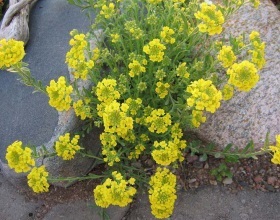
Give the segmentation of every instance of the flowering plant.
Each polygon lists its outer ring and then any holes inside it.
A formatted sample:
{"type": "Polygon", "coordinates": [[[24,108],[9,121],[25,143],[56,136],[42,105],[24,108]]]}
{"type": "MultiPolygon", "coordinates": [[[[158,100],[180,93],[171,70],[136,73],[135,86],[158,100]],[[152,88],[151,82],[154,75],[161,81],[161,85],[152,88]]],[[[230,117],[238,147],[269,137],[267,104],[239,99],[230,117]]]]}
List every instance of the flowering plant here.
{"type": "MultiPolygon", "coordinates": [[[[256,0],[224,1],[224,5],[216,5],[209,1],[201,2],[194,0],[101,0],[97,1],[77,0],[67,0],[71,3],[81,7],[93,9],[97,15],[90,31],[86,35],[75,30],[71,31],[70,49],[66,56],[66,62],[70,68],[74,80],[70,83],[63,77],[51,81],[49,86],[45,87],[31,77],[29,70],[21,60],[24,56],[23,45],[13,40],[0,40],[0,68],[7,68],[11,71],[18,72],[23,82],[48,95],[50,105],[60,111],[66,111],[73,108],[77,116],[86,121],[88,127],[96,126],[104,128],[100,138],[102,145],[101,155],[112,175],[94,189],[95,202],[99,206],[105,208],[111,205],[125,206],[130,203],[136,192],[136,186],[148,185],[152,214],[158,218],[167,218],[172,214],[176,197],[176,177],[172,172],[184,159],[187,143],[183,136],[183,130],[196,128],[206,121],[205,112],[214,113],[220,106],[222,102],[230,99],[236,91],[249,91],[256,85],[259,79],[258,71],[265,65],[264,51],[266,45],[261,40],[258,32],[254,31],[248,37],[244,35],[218,41],[212,36],[222,34],[224,21],[236,10],[246,3],[251,1],[256,8],[260,2],[256,0]],[[130,165],[138,161],[143,155],[152,157],[157,167],[151,178],[141,168],[136,175],[130,165]],[[90,89],[77,90],[77,84],[85,79],[93,83],[90,89]],[[102,30],[102,38],[95,33],[98,29],[102,30]],[[96,43],[93,47],[90,42],[94,39],[96,43]],[[72,96],[75,91],[75,100],[72,96]]],[[[30,151],[23,147],[21,142],[15,142],[8,149],[6,157],[11,168],[18,172],[27,172],[34,167],[28,176],[28,183],[35,192],[43,192],[48,190],[48,174],[44,167],[36,168],[30,151]],[[22,166],[23,171],[17,167],[22,166]]],[[[69,160],[82,149],[78,144],[79,136],[75,135],[71,141],[69,132],[56,141],[54,148],[58,156],[65,160],[69,160]]],[[[279,153],[276,147],[270,146],[273,152],[279,153]]]]}

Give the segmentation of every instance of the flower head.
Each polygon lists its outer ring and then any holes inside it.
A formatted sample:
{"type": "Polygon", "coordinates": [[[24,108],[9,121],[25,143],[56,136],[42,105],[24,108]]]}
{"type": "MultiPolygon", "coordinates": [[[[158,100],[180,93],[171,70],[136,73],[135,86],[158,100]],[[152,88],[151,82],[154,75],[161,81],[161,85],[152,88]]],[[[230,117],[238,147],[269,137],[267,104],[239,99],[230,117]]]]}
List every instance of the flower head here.
{"type": "Polygon", "coordinates": [[[17,41],[13,39],[5,40],[7,39],[1,39],[0,42],[0,69],[3,68],[9,68],[10,66],[15,64],[21,61],[23,58],[25,54],[24,49],[24,42],[20,41],[17,41]]]}
{"type": "Polygon", "coordinates": [[[57,153],[58,156],[63,158],[63,160],[70,160],[74,158],[74,156],[79,149],[80,151],[80,146],[78,145],[79,135],[75,135],[70,141],[70,133],[66,133],[64,136],[60,136],[58,141],[55,142],[55,149],[57,153]]]}
{"type": "Polygon", "coordinates": [[[151,61],[154,62],[161,62],[163,60],[164,52],[164,50],[167,48],[162,44],[161,44],[159,39],[154,39],[147,44],[149,45],[145,45],[143,48],[143,51],[147,54],[148,54],[151,61]]]}
{"type": "Polygon", "coordinates": [[[157,168],[157,169],[156,173],[152,176],[149,182],[150,187],[149,194],[149,200],[151,204],[152,214],[157,218],[166,218],[170,217],[173,211],[174,207],[175,200],[177,199],[175,185],[176,187],[176,176],[169,171],[168,169],[164,168],[157,168]]]}
{"type": "Polygon", "coordinates": [[[46,90],[48,94],[50,100],[49,101],[50,106],[54,107],[55,108],[59,111],[68,110],[70,109],[70,105],[72,100],[70,96],[73,90],[73,88],[71,85],[67,86],[66,80],[64,76],[60,76],[62,77],[59,77],[58,81],[56,82],[53,80],[50,81],[50,86],[47,86],[46,90]]]}
{"type": "Polygon", "coordinates": [[[164,42],[172,44],[176,43],[175,42],[175,38],[171,36],[175,33],[173,29],[172,29],[167,26],[166,26],[164,27],[163,27],[161,32],[160,33],[161,38],[164,42]]]}
{"type": "Polygon", "coordinates": [[[102,7],[102,11],[101,9],[100,13],[102,15],[107,19],[111,18],[115,13],[115,5],[113,3],[109,3],[108,7],[107,5],[103,5],[102,7]]]}
{"type": "Polygon", "coordinates": [[[28,175],[27,177],[28,179],[28,184],[32,189],[35,193],[48,192],[49,190],[49,184],[47,180],[48,176],[48,172],[46,171],[45,166],[42,166],[38,168],[36,167],[34,167],[28,175]]]}
{"type": "Polygon", "coordinates": [[[197,19],[198,20],[202,22],[198,25],[199,31],[203,33],[206,32],[210,35],[220,34],[222,31],[222,26],[224,22],[224,17],[221,11],[216,9],[218,8],[213,4],[208,4],[204,2],[200,4],[201,10],[194,14],[197,19]]]}
{"type": "Polygon", "coordinates": [[[276,145],[274,146],[269,146],[269,149],[272,151],[273,155],[272,159],[271,160],[272,163],[280,165],[280,135],[276,135],[276,145]]]}
{"type": "Polygon", "coordinates": [[[136,192],[136,188],[132,186],[135,184],[135,179],[131,178],[128,180],[125,179],[122,174],[116,171],[115,170],[112,174],[113,179],[109,178],[107,178],[103,184],[97,186],[94,190],[94,197],[96,205],[101,206],[99,207],[105,208],[109,207],[111,205],[116,205],[121,207],[125,207],[126,206],[133,201],[132,200],[132,199],[136,192]]]}
{"type": "Polygon", "coordinates": [[[117,81],[113,79],[108,79],[104,78],[101,82],[98,82],[96,89],[96,93],[98,100],[105,103],[109,103],[112,102],[112,101],[120,98],[120,94],[116,89],[117,81]]]}
{"type": "Polygon", "coordinates": [[[201,111],[205,110],[210,112],[213,113],[220,107],[220,102],[222,98],[222,93],[219,91],[217,89],[213,84],[211,80],[198,79],[200,80],[196,81],[195,81],[188,86],[186,92],[191,93],[191,97],[187,99],[187,102],[188,106],[193,107],[197,110],[201,111]]]}
{"type": "Polygon", "coordinates": [[[148,126],[149,131],[153,132],[154,133],[165,133],[168,129],[168,128],[171,124],[171,115],[168,113],[164,113],[166,112],[162,109],[155,109],[157,110],[153,110],[150,115],[146,118],[145,122],[147,123],[149,127],[148,126]]]}
{"type": "Polygon", "coordinates": [[[230,77],[228,81],[229,84],[233,85],[242,91],[249,91],[256,85],[259,80],[259,76],[257,72],[257,70],[254,64],[246,60],[240,63],[236,63],[231,66],[227,71],[227,73],[230,77]]]}
{"type": "Polygon", "coordinates": [[[171,86],[167,83],[157,82],[156,84],[156,88],[155,90],[159,97],[162,99],[168,95],[168,88],[171,86]]]}
{"type": "Polygon", "coordinates": [[[218,55],[217,57],[220,62],[221,62],[223,67],[226,68],[230,67],[236,60],[237,59],[233,51],[232,52],[232,47],[230,46],[223,46],[221,50],[220,50],[218,55]]]}
{"type": "Polygon", "coordinates": [[[27,172],[34,166],[35,166],[35,161],[32,157],[32,151],[31,149],[27,147],[23,147],[21,141],[15,141],[15,142],[7,147],[6,159],[8,162],[8,166],[12,169],[14,169],[16,173],[27,172]]]}

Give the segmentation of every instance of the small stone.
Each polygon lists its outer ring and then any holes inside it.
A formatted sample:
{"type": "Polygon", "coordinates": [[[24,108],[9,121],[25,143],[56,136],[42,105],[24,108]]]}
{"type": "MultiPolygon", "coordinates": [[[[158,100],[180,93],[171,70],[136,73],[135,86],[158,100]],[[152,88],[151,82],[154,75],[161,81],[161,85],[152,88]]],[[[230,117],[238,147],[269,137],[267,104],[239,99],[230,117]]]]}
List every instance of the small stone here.
{"type": "Polygon", "coordinates": [[[246,202],[245,198],[244,200],[243,198],[241,201],[242,204],[245,204],[246,202]]]}
{"type": "Polygon", "coordinates": [[[276,180],[277,182],[277,178],[273,176],[269,177],[268,176],[267,182],[269,185],[273,185],[274,187],[276,180]]]}
{"type": "Polygon", "coordinates": [[[255,176],[254,179],[255,183],[261,183],[263,180],[263,178],[259,175],[255,176]]]}
{"type": "Polygon", "coordinates": [[[215,180],[211,180],[209,181],[211,185],[215,185],[216,186],[217,185],[217,181],[215,180]]]}
{"type": "Polygon", "coordinates": [[[194,156],[189,155],[188,157],[187,155],[187,162],[189,163],[193,163],[193,162],[198,160],[198,156],[196,155],[192,155],[194,156]]]}
{"type": "Polygon", "coordinates": [[[192,183],[196,182],[196,179],[194,178],[189,180],[188,179],[188,183],[192,183]]]}
{"type": "Polygon", "coordinates": [[[226,178],[223,180],[223,184],[228,185],[232,184],[233,182],[232,178],[226,178]]]}
{"type": "Polygon", "coordinates": [[[209,169],[209,164],[206,162],[204,166],[205,169],[209,169]]]}
{"type": "Polygon", "coordinates": [[[195,167],[193,168],[198,168],[199,169],[203,168],[203,162],[198,161],[194,161],[193,165],[195,167]]]}

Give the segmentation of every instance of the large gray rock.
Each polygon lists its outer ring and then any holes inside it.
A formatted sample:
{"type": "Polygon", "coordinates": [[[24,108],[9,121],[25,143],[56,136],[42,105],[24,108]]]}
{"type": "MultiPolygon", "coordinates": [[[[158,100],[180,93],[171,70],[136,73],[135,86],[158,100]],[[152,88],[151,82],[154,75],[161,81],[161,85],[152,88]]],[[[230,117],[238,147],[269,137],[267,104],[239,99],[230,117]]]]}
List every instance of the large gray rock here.
{"type": "Polygon", "coordinates": [[[226,24],[224,32],[226,36],[230,34],[236,36],[244,32],[249,34],[253,30],[260,32],[261,39],[266,42],[266,65],[260,72],[260,80],[254,89],[247,93],[243,92],[237,93],[231,100],[224,102],[215,114],[207,115],[207,120],[205,124],[202,124],[200,128],[195,131],[199,138],[207,142],[213,142],[221,149],[230,143],[241,149],[245,147],[251,139],[253,140],[256,149],[262,149],[267,132],[270,132],[270,142],[275,144],[275,135],[280,133],[280,79],[279,75],[280,65],[280,13],[275,6],[270,0],[263,0],[257,10],[250,6],[244,6],[235,13],[226,24]]]}

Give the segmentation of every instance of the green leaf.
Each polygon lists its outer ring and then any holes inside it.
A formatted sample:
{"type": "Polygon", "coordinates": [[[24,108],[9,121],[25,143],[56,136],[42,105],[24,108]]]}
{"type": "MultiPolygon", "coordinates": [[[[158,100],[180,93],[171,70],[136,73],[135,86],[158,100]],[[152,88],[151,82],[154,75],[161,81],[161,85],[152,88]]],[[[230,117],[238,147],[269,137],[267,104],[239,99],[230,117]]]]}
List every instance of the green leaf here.
{"type": "Polygon", "coordinates": [[[225,153],[229,151],[233,145],[232,143],[231,143],[227,145],[223,151],[225,153]]]}
{"type": "Polygon", "coordinates": [[[205,152],[204,154],[200,156],[199,160],[202,162],[206,161],[208,157],[208,156],[205,152]]]}
{"type": "Polygon", "coordinates": [[[221,154],[222,153],[218,152],[214,154],[214,157],[217,158],[221,158],[221,154]]]}

